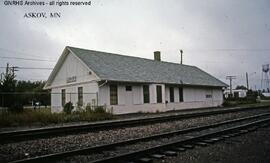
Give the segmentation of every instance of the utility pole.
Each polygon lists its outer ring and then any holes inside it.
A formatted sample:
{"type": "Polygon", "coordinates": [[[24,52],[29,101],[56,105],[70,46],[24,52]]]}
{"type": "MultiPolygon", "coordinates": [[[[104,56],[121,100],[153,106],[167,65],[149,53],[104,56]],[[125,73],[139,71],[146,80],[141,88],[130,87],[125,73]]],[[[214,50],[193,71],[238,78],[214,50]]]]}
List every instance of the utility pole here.
{"type": "MultiPolygon", "coordinates": [[[[256,72],[250,73],[246,72],[246,80],[247,86],[247,90],[252,89],[253,88],[249,88],[249,77],[255,74],[256,74],[256,72]]],[[[256,89],[255,88],[255,90],[256,90],[256,89]]]]}
{"type": "Polygon", "coordinates": [[[7,64],[6,71],[6,75],[10,73],[12,73],[12,76],[15,77],[15,71],[19,71],[18,70],[19,67],[15,66],[10,67],[8,62],[7,64]]]}
{"type": "Polygon", "coordinates": [[[235,77],[237,76],[226,76],[226,79],[229,80],[230,80],[230,93],[232,97],[232,80],[237,78],[235,77]]]}
{"type": "Polygon", "coordinates": [[[246,80],[247,86],[247,90],[249,90],[249,82],[248,79],[249,81],[248,77],[248,73],[246,71],[246,80]]]}
{"type": "Polygon", "coordinates": [[[183,64],[183,51],[184,50],[180,49],[181,60],[180,64],[183,64]]]}
{"type": "Polygon", "coordinates": [[[18,71],[18,68],[20,67],[15,66],[11,67],[12,75],[15,79],[15,71],[18,71]]]}
{"type": "Polygon", "coordinates": [[[6,70],[6,76],[9,72],[9,63],[7,63],[6,70]]]}

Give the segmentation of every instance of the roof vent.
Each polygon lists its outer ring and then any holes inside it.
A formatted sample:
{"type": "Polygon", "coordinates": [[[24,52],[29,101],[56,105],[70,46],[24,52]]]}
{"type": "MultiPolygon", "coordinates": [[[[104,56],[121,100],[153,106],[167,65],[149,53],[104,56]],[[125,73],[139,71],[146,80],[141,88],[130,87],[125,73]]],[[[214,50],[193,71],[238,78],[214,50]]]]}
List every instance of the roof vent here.
{"type": "Polygon", "coordinates": [[[160,51],[155,51],[154,54],[154,60],[159,61],[161,61],[161,56],[160,51]]]}

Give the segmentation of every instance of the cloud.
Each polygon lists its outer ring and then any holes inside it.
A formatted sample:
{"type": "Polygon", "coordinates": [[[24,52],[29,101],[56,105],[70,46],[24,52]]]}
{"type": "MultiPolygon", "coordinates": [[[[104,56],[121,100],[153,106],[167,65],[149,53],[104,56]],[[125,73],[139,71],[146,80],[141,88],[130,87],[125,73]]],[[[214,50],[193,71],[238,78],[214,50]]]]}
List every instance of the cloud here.
{"type": "MultiPolygon", "coordinates": [[[[75,46],[91,49],[111,52],[148,58],[153,58],[153,51],[158,50],[162,51],[162,59],[167,61],[176,62],[180,62],[179,49],[184,49],[184,63],[194,65],[199,67],[222,80],[226,82],[225,75],[236,75],[235,85],[245,84],[244,76],[245,72],[258,72],[250,78],[252,85],[260,85],[261,64],[269,63],[268,50],[270,39],[270,18],[269,1],[265,0],[256,1],[248,0],[231,1],[225,0],[216,1],[214,0],[200,1],[194,0],[167,0],[132,1],[116,0],[112,1],[98,0],[92,0],[92,6],[84,7],[72,7],[58,6],[46,8],[39,7],[35,8],[31,7],[14,7],[0,6],[1,31],[0,32],[0,44],[3,48],[36,55],[46,59],[57,59],[66,45],[75,46]],[[33,11],[61,12],[61,19],[26,19],[22,17],[24,12],[33,11]]],[[[54,63],[41,62],[41,63],[12,60],[12,64],[17,65],[28,65],[42,67],[53,67],[54,63]]],[[[24,78],[36,78],[40,77],[46,79],[48,76],[49,72],[40,74],[38,71],[35,73],[22,73],[18,75],[24,78]]],[[[6,60],[1,60],[0,63],[4,67],[6,60]]],[[[8,55],[18,55],[20,54],[9,53],[8,55]]],[[[0,51],[2,56],[6,53],[0,51]]]]}

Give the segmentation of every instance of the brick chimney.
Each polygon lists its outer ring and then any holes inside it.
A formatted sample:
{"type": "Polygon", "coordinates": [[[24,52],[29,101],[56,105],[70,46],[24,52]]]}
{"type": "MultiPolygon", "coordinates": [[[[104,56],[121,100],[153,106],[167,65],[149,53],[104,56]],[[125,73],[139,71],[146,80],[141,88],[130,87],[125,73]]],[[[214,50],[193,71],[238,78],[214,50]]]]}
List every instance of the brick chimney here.
{"type": "Polygon", "coordinates": [[[161,56],[160,51],[155,51],[154,54],[154,60],[157,61],[161,61],[161,56]]]}

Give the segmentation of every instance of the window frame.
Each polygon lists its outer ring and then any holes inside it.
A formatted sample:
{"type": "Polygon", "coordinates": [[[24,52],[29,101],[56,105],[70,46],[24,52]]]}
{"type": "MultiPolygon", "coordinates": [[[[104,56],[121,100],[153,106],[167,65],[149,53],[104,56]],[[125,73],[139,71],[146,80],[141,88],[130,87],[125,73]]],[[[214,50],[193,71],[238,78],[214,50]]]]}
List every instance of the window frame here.
{"type": "Polygon", "coordinates": [[[150,103],[150,92],[149,85],[143,85],[143,102],[146,103],[150,103]]]}
{"type": "Polygon", "coordinates": [[[162,96],[162,86],[161,85],[157,85],[156,88],[156,97],[157,103],[162,103],[162,99],[163,101],[162,96]]]}
{"type": "Polygon", "coordinates": [[[206,94],[206,98],[212,98],[212,95],[210,94],[206,94]]]}
{"type": "Polygon", "coordinates": [[[179,87],[179,102],[184,102],[183,93],[183,87],[179,87]]]}
{"type": "Polygon", "coordinates": [[[83,87],[78,87],[78,106],[83,106],[83,87]]]}
{"type": "Polygon", "coordinates": [[[132,86],[131,85],[127,85],[126,87],[125,85],[126,91],[132,91],[132,86]]]}
{"type": "Polygon", "coordinates": [[[112,84],[109,86],[109,92],[110,90],[109,94],[110,96],[110,105],[118,105],[118,88],[116,84],[112,84]]]}
{"type": "Polygon", "coordinates": [[[64,107],[66,103],[66,89],[61,89],[61,103],[62,107],[64,107]]]}
{"type": "Polygon", "coordinates": [[[175,102],[174,97],[175,97],[174,94],[174,87],[169,87],[169,98],[171,103],[175,102]]]}

